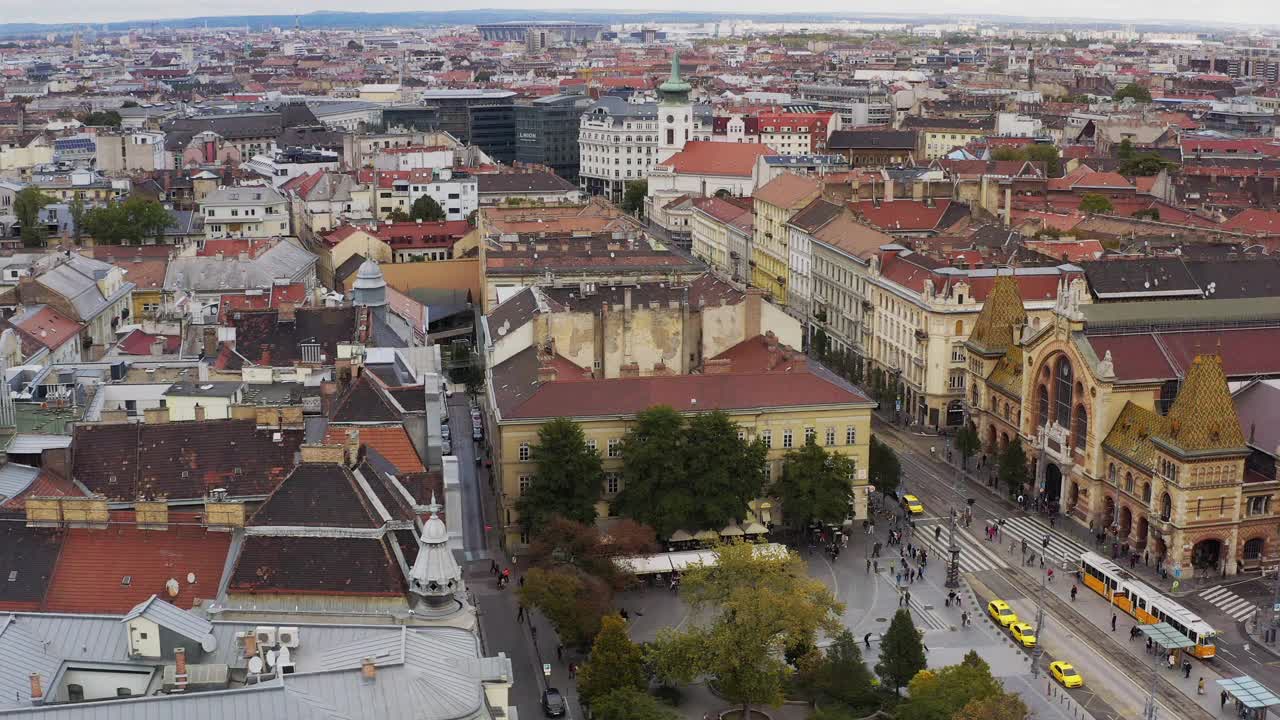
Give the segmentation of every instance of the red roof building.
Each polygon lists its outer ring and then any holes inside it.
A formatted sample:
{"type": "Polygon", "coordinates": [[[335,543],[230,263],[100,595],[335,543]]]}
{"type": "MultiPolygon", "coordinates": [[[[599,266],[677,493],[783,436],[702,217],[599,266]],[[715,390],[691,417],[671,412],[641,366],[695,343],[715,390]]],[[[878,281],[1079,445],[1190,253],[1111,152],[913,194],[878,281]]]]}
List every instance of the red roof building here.
{"type": "Polygon", "coordinates": [[[678,174],[741,177],[752,177],[759,157],[776,153],[771,148],[755,143],[729,143],[705,141],[692,141],[685,143],[683,150],[657,165],[661,168],[667,168],[678,174]]]}

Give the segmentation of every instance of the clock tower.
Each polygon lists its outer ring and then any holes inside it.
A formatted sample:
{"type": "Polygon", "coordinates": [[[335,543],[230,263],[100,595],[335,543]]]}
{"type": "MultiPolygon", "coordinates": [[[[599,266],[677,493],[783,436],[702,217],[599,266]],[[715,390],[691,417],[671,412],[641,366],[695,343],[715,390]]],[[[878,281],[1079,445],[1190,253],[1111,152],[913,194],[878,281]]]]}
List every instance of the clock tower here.
{"type": "Polygon", "coordinates": [[[658,123],[659,133],[657,155],[657,162],[663,162],[682,149],[691,136],[693,125],[693,109],[690,99],[691,85],[681,79],[679,60],[679,51],[673,53],[670,77],[658,87],[659,100],[657,106],[658,123]]]}

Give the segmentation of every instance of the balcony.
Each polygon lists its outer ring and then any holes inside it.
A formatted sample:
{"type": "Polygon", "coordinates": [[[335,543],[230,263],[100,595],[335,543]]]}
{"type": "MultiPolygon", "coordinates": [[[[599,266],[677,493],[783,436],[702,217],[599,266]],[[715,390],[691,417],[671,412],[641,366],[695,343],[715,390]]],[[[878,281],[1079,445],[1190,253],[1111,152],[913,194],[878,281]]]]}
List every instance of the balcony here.
{"type": "Polygon", "coordinates": [[[922,329],[917,329],[914,333],[915,337],[917,341],[925,341],[929,338],[927,331],[922,329]]]}

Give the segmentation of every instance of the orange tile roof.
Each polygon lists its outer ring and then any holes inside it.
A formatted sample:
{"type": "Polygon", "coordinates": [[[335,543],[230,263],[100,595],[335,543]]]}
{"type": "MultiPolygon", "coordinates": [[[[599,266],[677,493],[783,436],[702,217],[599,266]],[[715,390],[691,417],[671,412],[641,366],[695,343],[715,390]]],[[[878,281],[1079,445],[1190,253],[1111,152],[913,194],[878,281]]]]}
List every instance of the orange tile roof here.
{"type": "Polygon", "coordinates": [[[757,189],[753,196],[757,200],[782,209],[798,209],[806,205],[821,193],[821,183],[818,179],[785,172],[757,189]]]}
{"type": "Polygon", "coordinates": [[[760,156],[775,154],[773,150],[761,144],[755,143],[747,143],[741,144],[705,141],[691,141],[686,143],[682,150],[660,164],[682,174],[690,174],[747,177],[751,176],[755,165],[760,156]]]}
{"type": "Polygon", "coordinates": [[[92,613],[124,613],[153,594],[157,594],[181,608],[188,609],[200,598],[213,598],[216,594],[231,542],[230,533],[211,532],[200,526],[200,513],[170,513],[168,530],[141,530],[135,525],[133,512],[113,512],[107,529],[71,529],[66,532],[62,549],[46,595],[45,610],[55,612],[92,613]],[[169,579],[177,579],[180,590],[177,596],[169,596],[164,586],[169,579]],[[196,583],[187,583],[188,574],[194,574],[196,583]],[[122,582],[126,575],[131,580],[127,586],[122,582]]]}
{"type": "MultiPolygon", "coordinates": [[[[359,426],[359,440],[362,445],[372,448],[394,465],[400,472],[424,472],[425,468],[402,424],[390,426],[359,426]]],[[[325,442],[329,444],[340,444],[345,442],[350,426],[330,425],[326,431],[325,442]]]]}

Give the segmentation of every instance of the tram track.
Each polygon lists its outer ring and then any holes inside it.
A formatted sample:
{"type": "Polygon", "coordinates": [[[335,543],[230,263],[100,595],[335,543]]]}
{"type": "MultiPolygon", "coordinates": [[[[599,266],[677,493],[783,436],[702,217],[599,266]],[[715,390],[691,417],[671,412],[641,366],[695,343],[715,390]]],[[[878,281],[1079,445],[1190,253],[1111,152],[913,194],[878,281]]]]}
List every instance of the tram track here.
{"type": "MultiPolygon", "coordinates": [[[[1133,655],[1122,649],[1104,633],[1080,632],[1075,635],[1082,642],[1117,668],[1124,668],[1139,688],[1150,688],[1153,672],[1156,677],[1155,692],[1157,700],[1171,713],[1187,720],[1215,720],[1216,716],[1202,708],[1166,679],[1148,663],[1136,663],[1133,655]]],[[[1092,627],[1090,623],[1067,602],[1050,593],[1040,593],[1039,585],[1015,568],[1004,568],[992,572],[1028,599],[1043,598],[1045,611],[1058,618],[1061,622],[1077,627],[1092,627]]]]}

